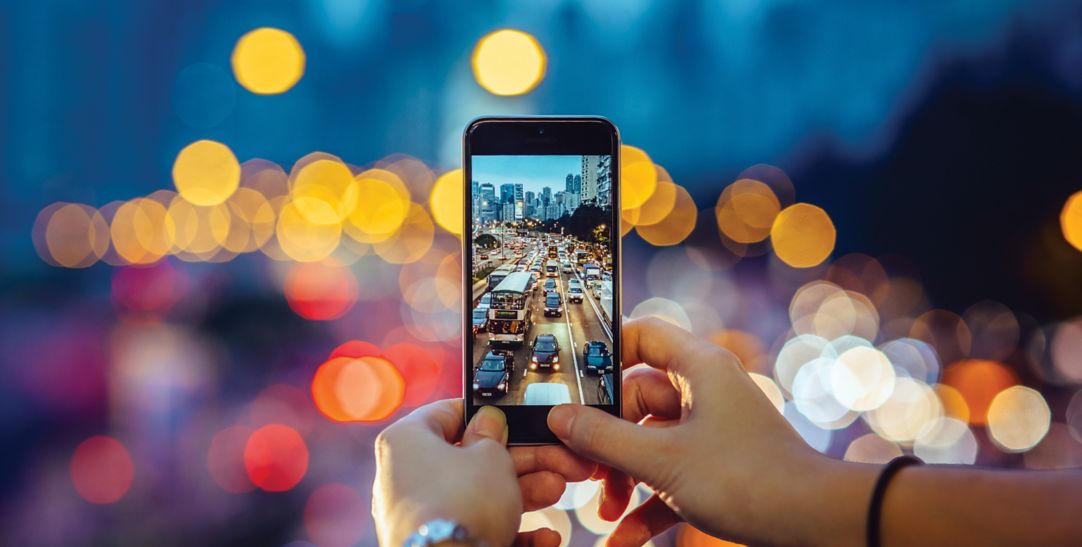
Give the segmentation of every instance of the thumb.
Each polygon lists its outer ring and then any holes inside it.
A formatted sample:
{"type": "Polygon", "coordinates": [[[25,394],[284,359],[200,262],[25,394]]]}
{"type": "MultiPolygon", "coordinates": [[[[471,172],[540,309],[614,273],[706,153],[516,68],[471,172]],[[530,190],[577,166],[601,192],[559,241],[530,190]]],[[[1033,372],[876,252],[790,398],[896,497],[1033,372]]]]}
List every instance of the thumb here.
{"type": "Polygon", "coordinates": [[[485,438],[491,439],[502,445],[506,445],[508,434],[508,428],[505,414],[495,406],[485,406],[480,408],[467,425],[462,441],[462,446],[469,446],[485,438]]]}
{"type": "Polygon", "coordinates": [[[666,429],[645,427],[623,420],[593,407],[571,404],[564,404],[553,407],[548,416],[548,424],[553,433],[574,452],[595,461],[623,471],[641,481],[652,482],[658,469],[656,462],[659,447],[665,442],[664,436],[670,434],[666,429]]]}

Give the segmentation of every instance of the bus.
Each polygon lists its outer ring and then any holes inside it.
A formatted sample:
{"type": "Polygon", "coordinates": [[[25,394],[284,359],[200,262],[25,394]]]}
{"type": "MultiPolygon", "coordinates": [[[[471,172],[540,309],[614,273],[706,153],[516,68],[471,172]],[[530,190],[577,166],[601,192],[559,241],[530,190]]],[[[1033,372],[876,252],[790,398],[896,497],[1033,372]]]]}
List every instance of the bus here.
{"type": "Polygon", "coordinates": [[[514,272],[506,275],[491,292],[491,303],[486,328],[490,334],[489,343],[493,345],[522,345],[532,324],[531,309],[528,302],[531,288],[530,272],[514,272]]]}
{"type": "Polygon", "coordinates": [[[546,262],[545,271],[546,277],[558,277],[560,270],[560,265],[555,259],[551,259],[546,262]]]}
{"type": "Polygon", "coordinates": [[[488,286],[487,290],[491,291],[501,283],[509,274],[513,272],[513,267],[505,265],[500,267],[493,271],[488,276],[488,286]]]}

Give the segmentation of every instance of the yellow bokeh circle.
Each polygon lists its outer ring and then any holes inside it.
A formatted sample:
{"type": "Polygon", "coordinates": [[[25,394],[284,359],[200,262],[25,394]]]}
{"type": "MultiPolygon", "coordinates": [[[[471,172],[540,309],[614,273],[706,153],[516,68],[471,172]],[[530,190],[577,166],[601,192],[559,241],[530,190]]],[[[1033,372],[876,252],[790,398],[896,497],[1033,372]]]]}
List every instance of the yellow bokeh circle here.
{"type": "Polygon", "coordinates": [[[397,264],[407,264],[417,261],[427,253],[432,246],[434,235],[434,224],[426,211],[420,206],[416,204],[411,204],[407,218],[398,231],[394,233],[392,237],[373,245],[375,252],[388,263],[397,264]]]}
{"type": "Polygon", "coordinates": [[[410,212],[411,203],[409,191],[399,176],[390,171],[376,168],[367,170],[359,174],[355,178],[358,190],[357,204],[347,220],[344,227],[348,235],[356,241],[362,243],[374,243],[388,240],[402,226],[410,212]]]}
{"type": "Polygon", "coordinates": [[[358,186],[349,168],[338,159],[318,159],[300,167],[292,178],[290,192],[293,204],[302,215],[310,222],[318,224],[338,224],[345,220],[358,205],[358,186]]]}
{"type": "Polygon", "coordinates": [[[781,211],[774,220],[770,233],[775,253],[784,263],[796,268],[809,268],[820,264],[830,255],[834,248],[836,240],[836,230],[829,216],[822,208],[806,203],[797,203],[781,211]]]}
{"type": "Polygon", "coordinates": [[[1062,210],[1060,217],[1061,228],[1065,238],[1071,245],[1082,252],[1082,191],[1079,191],[1068,198],[1062,210]]]}
{"type": "Polygon", "coordinates": [[[769,236],[775,218],[781,209],[779,200],[770,187],[762,182],[750,179],[741,179],[726,187],[715,206],[716,219],[719,230],[730,239],[739,243],[758,243],[769,236]]]}
{"type": "Polygon", "coordinates": [[[230,197],[239,185],[241,173],[240,165],[229,147],[219,142],[208,140],[199,140],[183,148],[176,157],[172,172],[174,183],[179,194],[192,204],[206,206],[220,204],[230,197]]]}
{"type": "MultiPolygon", "coordinates": [[[[285,256],[297,262],[315,262],[320,261],[330,256],[338,246],[341,235],[341,225],[336,223],[328,224],[319,224],[311,222],[302,214],[293,202],[285,202],[280,210],[276,226],[276,232],[278,247],[285,256]]],[[[267,253],[273,258],[272,250],[267,253]]]]}
{"type": "Polygon", "coordinates": [[[658,172],[654,163],[644,151],[636,147],[627,145],[621,145],[620,152],[620,173],[621,209],[632,209],[642,207],[656,190],[658,182],[658,172]]]}
{"type": "Polygon", "coordinates": [[[113,247],[121,260],[131,264],[149,264],[157,261],[172,250],[173,244],[171,234],[175,233],[166,207],[157,201],[147,198],[136,198],[121,205],[113,216],[110,231],[113,247]]]}
{"type": "Polygon", "coordinates": [[[661,182],[658,187],[660,191],[673,194],[673,204],[666,215],[661,221],[650,224],[640,224],[635,228],[639,236],[650,244],[657,246],[670,246],[680,243],[689,236],[694,229],[698,218],[698,212],[697,207],[693,199],[684,187],[670,182],[661,182]]]}
{"type": "Polygon", "coordinates": [[[224,204],[209,206],[198,206],[190,203],[181,196],[176,196],[168,207],[167,213],[170,221],[167,225],[173,244],[173,254],[189,253],[203,259],[209,258],[219,250],[229,234],[231,221],[228,205],[224,204]]]}
{"type": "Polygon", "coordinates": [[[294,35],[280,29],[264,27],[253,30],[242,36],[237,42],[233,52],[231,62],[235,77],[242,86],[255,94],[278,94],[287,91],[297,83],[304,73],[306,60],[304,51],[294,35]]]}
{"type": "Polygon", "coordinates": [[[471,62],[475,79],[483,88],[496,95],[509,96],[525,94],[535,88],[545,75],[547,60],[545,53],[539,42],[531,35],[521,31],[510,29],[504,29],[488,34],[479,41],[474,49],[471,62]]]}
{"type": "Polygon", "coordinates": [[[461,235],[463,228],[464,188],[463,169],[454,169],[440,176],[434,184],[429,201],[429,208],[436,223],[445,230],[456,235],[461,235]]]}

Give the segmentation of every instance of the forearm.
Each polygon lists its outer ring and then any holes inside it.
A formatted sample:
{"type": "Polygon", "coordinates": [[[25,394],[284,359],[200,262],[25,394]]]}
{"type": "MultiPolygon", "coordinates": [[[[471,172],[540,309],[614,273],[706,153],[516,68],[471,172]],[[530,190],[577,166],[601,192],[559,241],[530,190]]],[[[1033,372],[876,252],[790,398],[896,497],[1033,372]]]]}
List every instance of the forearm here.
{"type": "Polygon", "coordinates": [[[896,476],[887,490],[882,509],[882,544],[886,547],[913,545],[1077,545],[1082,539],[1082,472],[1033,472],[999,471],[957,467],[908,467],[896,476]]]}
{"type": "MultiPolygon", "coordinates": [[[[881,545],[888,547],[916,545],[984,546],[991,545],[1078,545],[1082,538],[1082,472],[1032,472],[1002,471],[946,466],[915,466],[902,469],[888,484],[880,515],[881,545]]],[[[872,489],[883,466],[848,463],[823,459],[794,470],[787,489],[777,493],[770,520],[774,523],[759,540],[769,544],[784,545],[862,546],[866,544],[867,519],[872,489]]]]}

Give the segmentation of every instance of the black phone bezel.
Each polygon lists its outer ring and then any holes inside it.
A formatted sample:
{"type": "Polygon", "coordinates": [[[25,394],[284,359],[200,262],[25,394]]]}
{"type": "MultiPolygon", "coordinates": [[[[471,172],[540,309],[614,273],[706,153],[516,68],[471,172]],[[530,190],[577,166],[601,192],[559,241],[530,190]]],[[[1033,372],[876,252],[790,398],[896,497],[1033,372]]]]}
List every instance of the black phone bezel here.
{"type": "MultiPolygon", "coordinates": [[[[612,354],[616,364],[613,376],[613,402],[609,405],[591,405],[618,417],[622,416],[621,357],[621,266],[619,167],[620,137],[617,128],[607,119],[597,116],[547,116],[507,117],[487,116],[474,119],[466,127],[463,134],[463,201],[462,274],[463,394],[466,423],[480,407],[474,405],[471,387],[473,370],[470,326],[473,303],[471,276],[473,254],[469,247],[469,236],[472,232],[472,155],[612,155],[613,229],[613,341],[612,354]]],[[[547,425],[548,406],[498,406],[507,416],[509,427],[509,445],[559,444],[559,440],[552,434],[547,425]]]]}

